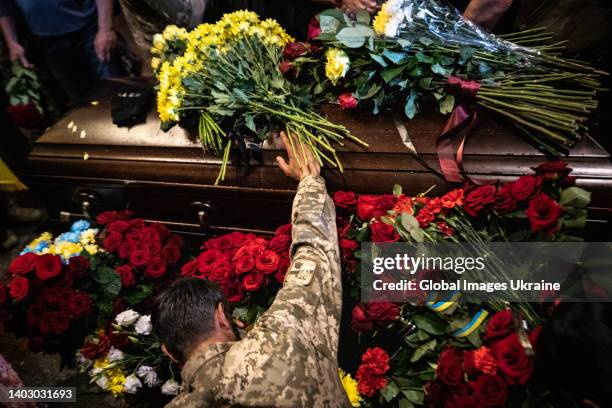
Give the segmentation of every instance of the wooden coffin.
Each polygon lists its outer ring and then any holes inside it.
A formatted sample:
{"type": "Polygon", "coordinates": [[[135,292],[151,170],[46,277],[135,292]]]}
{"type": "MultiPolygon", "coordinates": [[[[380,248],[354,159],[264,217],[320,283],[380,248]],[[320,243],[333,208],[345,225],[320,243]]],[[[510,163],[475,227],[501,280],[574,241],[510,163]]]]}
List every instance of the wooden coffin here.
{"type": "MultiPolygon", "coordinates": [[[[110,94],[119,84],[111,81],[94,100],[94,104],[79,108],[69,113],[37,141],[25,167],[23,177],[45,202],[52,217],[66,219],[106,209],[130,208],[146,219],[162,221],[178,231],[198,233],[207,231],[215,233],[236,229],[240,230],[269,231],[288,221],[295,185],[276,168],[275,157],[280,151],[265,148],[263,164],[253,166],[249,175],[241,178],[238,166],[229,166],[224,185],[213,186],[221,161],[215,156],[204,154],[196,138],[177,126],[166,133],[159,129],[159,122],[153,108],[145,123],[129,128],[119,128],[112,124],[110,112],[110,94]]],[[[330,191],[344,189],[364,193],[390,193],[394,184],[401,184],[408,193],[420,193],[434,186],[433,193],[440,193],[453,187],[425,168],[422,163],[439,170],[435,141],[444,123],[444,117],[434,112],[424,112],[411,122],[403,121],[420,159],[414,158],[403,144],[391,113],[374,117],[367,113],[358,111],[344,113],[331,106],[325,110],[331,120],[346,125],[354,134],[369,143],[369,150],[349,143],[340,149],[339,156],[345,168],[344,173],[329,169],[323,170],[330,191]]],[[[484,118],[469,140],[465,152],[465,166],[470,176],[482,179],[508,179],[530,172],[530,168],[544,161],[543,155],[507,129],[495,123],[489,118],[484,118]]],[[[601,226],[611,217],[607,208],[612,200],[612,167],[609,154],[590,138],[585,138],[567,159],[578,178],[577,184],[594,192],[590,219],[601,226]]]]}

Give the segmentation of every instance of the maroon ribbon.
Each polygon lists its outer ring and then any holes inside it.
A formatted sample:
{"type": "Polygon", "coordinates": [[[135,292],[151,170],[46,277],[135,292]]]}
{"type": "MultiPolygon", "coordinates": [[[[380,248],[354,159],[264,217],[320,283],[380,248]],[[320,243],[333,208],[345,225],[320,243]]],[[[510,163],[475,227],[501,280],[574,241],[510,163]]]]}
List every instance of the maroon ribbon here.
{"type": "Polygon", "coordinates": [[[478,117],[474,102],[481,84],[476,81],[466,80],[454,76],[450,76],[447,80],[447,86],[448,92],[461,102],[455,106],[452,112],[436,142],[436,147],[441,170],[447,181],[456,182],[471,181],[467,175],[464,168],[463,158],[464,150],[467,139],[478,122],[478,117]],[[455,142],[461,134],[462,136],[456,154],[454,148],[455,142]]]}

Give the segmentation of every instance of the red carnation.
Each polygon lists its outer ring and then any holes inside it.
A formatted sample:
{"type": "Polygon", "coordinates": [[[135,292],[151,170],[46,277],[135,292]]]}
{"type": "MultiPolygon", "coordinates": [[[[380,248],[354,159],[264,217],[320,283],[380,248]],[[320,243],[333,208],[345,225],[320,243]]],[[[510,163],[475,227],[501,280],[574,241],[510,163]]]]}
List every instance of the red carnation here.
{"type": "Polygon", "coordinates": [[[351,92],[346,92],[338,96],[338,102],[342,110],[348,110],[357,108],[358,104],[357,100],[351,92]]]}
{"type": "Polygon", "coordinates": [[[517,208],[518,204],[517,200],[512,193],[513,183],[507,183],[497,190],[495,196],[495,200],[494,209],[501,214],[506,214],[513,211],[517,208]]]}
{"type": "Polygon", "coordinates": [[[36,275],[39,279],[43,280],[47,280],[53,278],[57,276],[61,273],[62,266],[60,257],[55,255],[49,254],[44,254],[39,256],[35,267],[36,271],[36,275]]]}
{"type": "Polygon", "coordinates": [[[427,207],[423,207],[425,208],[421,208],[415,218],[419,222],[419,226],[422,228],[427,228],[431,222],[435,219],[435,214],[430,211],[427,207]]]}
{"type": "Polygon", "coordinates": [[[148,264],[145,270],[144,275],[151,278],[160,278],[166,273],[167,267],[166,263],[159,257],[154,257],[148,264]]]}
{"type": "Polygon", "coordinates": [[[482,375],[477,378],[476,381],[471,383],[473,390],[475,399],[485,407],[496,407],[505,406],[508,395],[508,388],[506,382],[500,376],[486,375],[482,375]]]}
{"type": "Polygon", "coordinates": [[[527,209],[525,212],[529,220],[533,232],[542,232],[548,234],[553,234],[558,228],[558,220],[564,210],[552,199],[544,193],[541,193],[531,200],[527,209]]]}
{"type": "Polygon", "coordinates": [[[389,356],[384,350],[378,347],[374,347],[366,350],[362,357],[362,363],[359,367],[356,374],[356,378],[358,382],[358,390],[360,394],[370,397],[387,385],[387,380],[385,376],[390,367],[389,364],[389,356]]]}
{"type": "Polygon", "coordinates": [[[486,327],[486,337],[489,341],[494,339],[498,339],[506,336],[514,331],[514,322],[513,315],[512,311],[508,310],[504,310],[494,314],[489,320],[486,327]]]}
{"type": "Polygon", "coordinates": [[[492,345],[492,352],[497,361],[499,370],[502,372],[511,384],[516,384],[525,385],[531,376],[533,368],[533,361],[526,355],[524,347],[520,344],[517,332],[512,334],[492,345]]]}
{"type": "Polygon", "coordinates": [[[111,344],[109,337],[103,336],[98,339],[92,339],[88,340],[84,346],[80,350],[81,354],[87,359],[94,360],[105,355],[109,351],[111,344]]]}
{"type": "Polygon", "coordinates": [[[123,238],[121,234],[122,233],[111,231],[106,236],[103,241],[103,245],[106,250],[110,252],[113,252],[117,250],[123,241],[123,238]]]}
{"type": "Polygon", "coordinates": [[[454,232],[453,228],[448,225],[447,223],[443,222],[439,222],[435,225],[437,225],[438,229],[440,232],[441,233],[447,237],[451,237],[454,233],[454,232]]]}
{"type": "Polygon", "coordinates": [[[181,248],[175,245],[169,245],[169,244],[163,247],[161,254],[162,258],[166,261],[167,264],[172,264],[177,263],[181,256],[181,248]]]}
{"type": "Polygon", "coordinates": [[[253,270],[243,276],[242,280],[243,288],[247,291],[255,291],[259,289],[263,285],[264,279],[264,274],[256,270],[253,270]]]}
{"type": "Polygon", "coordinates": [[[496,188],[491,185],[484,185],[473,189],[467,195],[464,201],[464,208],[467,214],[473,217],[477,217],[483,210],[487,208],[495,202],[495,198],[496,188]]]}
{"type": "Polygon", "coordinates": [[[511,190],[512,194],[516,200],[520,201],[524,201],[535,195],[538,191],[542,183],[542,178],[537,176],[529,175],[524,175],[515,181],[509,184],[511,185],[511,190]]]}
{"type": "Polygon", "coordinates": [[[275,252],[271,250],[267,250],[259,254],[255,259],[255,265],[256,269],[266,274],[272,274],[278,269],[280,260],[279,255],[275,252]]]}
{"type": "Polygon", "coordinates": [[[412,215],[414,212],[412,199],[409,197],[402,194],[398,197],[394,206],[392,209],[396,215],[401,215],[402,213],[406,213],[412,215]]]}
{"type": "Polygon", "coordinates": [[[333,200],[336,205],[341,208],[345,208],[346,209],[354,207],[357,202],[357,198],[354,192],[337,191],[333,195],[333,200]]]}
{"type": "Polygon", "coordinates": [[[370,225],[371,233],[371,240],[374,242],[397,242],[400,238],[399,234],[395,231],[394,227],[381,221],[377,221],[370,225]]]}
{"type": "Polygon", "coordinates": [[[462,189],[456,189],[447,193],[441,197],[440,201],[442,206],[446,208],[452,209],[456,206],[463,206],[464,190],[462,189]]]}
{"type": "Polygon", "coordinates": [[[131,286],[135,283],[135,279],[134,274],[132,268],[128,265],[123,265],[115,269],[116,273],[120,276],[121,280],[121,283],[122,287],[127,287],[131,286]]]}
{"type": "Polygon", "coordinates": [[[38,260],[38,255],[30,252],[19,256],[14,259],[9,266],[8,270],[11,274],[16,275],[24,275],[32,271],[35,267],[38,260]]]}
{"type": "Polygon", "coordinates": [[[91,313],[92,301],[89,295],[82,292],[76,291],[71,294],[68,300],[68,309],[73,316],[81,317],[89,315],[91,313]]]}

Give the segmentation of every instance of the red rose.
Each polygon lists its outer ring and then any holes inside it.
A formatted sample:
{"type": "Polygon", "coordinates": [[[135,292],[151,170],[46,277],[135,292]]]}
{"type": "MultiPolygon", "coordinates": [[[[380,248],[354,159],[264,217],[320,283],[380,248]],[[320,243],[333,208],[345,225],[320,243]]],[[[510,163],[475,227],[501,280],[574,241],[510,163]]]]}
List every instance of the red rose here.
{"type": "Polygon", "coordinates": [[[462,383],[464,378],[464,373],[462,367],[462,360],[463,360],[461,351],[451,347],[450,347],[441,352],[436,371],[437,378],[449,386],[456,386],[462,383]]]}
{"type": "Polygon", "coordinates": [[[198,263],[198,270],[203,273],[209,273],[226,258],[221,251],[215,249],[211,249],[202,253],[197,257],[198,263]]]}
{"type": "Polygon", "coordinates": [[[0,306],[4,305],[6,303],[7,297],[7,293],[5,285],[1,282],[0,283],[0,306]]]}
{"type": "Polygon", "coordinates": [[[362,357],[362,362],[357,371],[356,376],[358,383],[358,390],[360,394],[370,397],[387,385],[387,380],[385,376],[390,367],[389,364],[389,356],[384,350],[378,347],[374,347],[366,350],[362,357]]]}
{"type": "Polygon", "coordinates": [[[61,258],[58,256],[50,254],[44,254],[39,256],[35,269],[36,269],[36,275],[39,279],[43,280],[47,280],[55,277],[59,275],[62,269],[61,258]]]}
{"type": "Polygon", "coordinates": [[[543,232],[547,234],[553,234],[558,228],[558,220],[564,210],[552,199],[544,193],[541,193],[530,201],[527,209],[525,212],[529,220],[533,232],[543,232]]]}
{"type": "Polygon", "coordinates": [[[284,253],[288,251],[291,243],[291,235],[277,235],[272,238],[269,243],[268,248],[278,253],[284,253]]]}
{"type": "Polygon", "coordinates": [[[314,39],[320,35],[321,31],[319,20],[318,20],[315,15],[310,21],[308,26],[307,37],[308,41],[310,41],[314,39]]]}
{"type": "Polygon", "coordinates": [[[254,269],[255,265],[255,261],[253,257],[245,254],[245,255],[235,260],[235,269],[237,274],[243,274],[248,272],[254,269]]]}
{"type": "Polygon", "coordinates": [[[483,210],[495,202],[495,198],[496,188],[491,185],[485,185],[472,189],[467,195],[464,201],[464,208],[467,214],[473,217],[477,217],[483,210]]]}
{"type": "Polygon", "coordinates": [[[30,252],[19,256],[14,259],[9,266],[8,270],[11,274],[16,275],[24,275],[32,271],[35,267],[38,260],[38,255],[30,252]]]}
{"type": "Polygon", "coordinates": [[[145,227],[145,224],[144,219],[140,218],[136,218],[129,221],[129,225],[130,229],[141,229],[145,227]]]}
{"type": "Polygon", "coordinates": [[[173,245],[166,245],[163,249],[161,254],[162,258],[166,261],[167,264],[172,264],[177,263],[181,256],[181,252],[180,247],[173,245]]]}
{"type": "Polygon", "coordinates": [[[537,167],[533,169],[536,173],[546,179],[554,180],[563,179],[573,170],[566,165],[568,164],[561,160],[557,160],[559,161],[548,162],[541,164],[537,167]]]}
{"type": "Polygon", "coordinates": [[[237,303],[243,300],[244,298],[242,287],[238,282],[234,282],[228,284],[224,286],[224,292],[226,296],[228,303],[237,303]]]}
{"type": "Polygon", "coordinates": [[[132,268],[128,265],[123,265],[115,269],[116,273],[120,276],[121,280],[121,283],[122,287],[127,287],[131,286],[135,283],[135,279],[134,274],[132,268]]]}
{"type": "Polygon", "coordinates": [[[455,206],[459,206],[463,205],[464,191],[463,189],[456,189],[449,192],[440,198],[441,205],[445,208],[453,209],[455,206]]]}
{"type": "Polygon", "coordinates": [[[342,110],[348,110],[357,108],[358,104],[358,102],[351,92],[346,92],[338,96],[338,102],[342,110]]]}
{"type": "Polygon", "coordinates": [[[141,228],[142,236],[143,244],[160,243],[161,239],[157,228],[152,226],[148,227],[146,227],[142,229],[141,228]]]}
{"type": "Polygon", "coordinates": [[[30,329],[38,328],[43,315],[44,309],[43,305],[37,303],[29,306],[26,311],[26,320],[27,324],[30,329]]]}
{"type": "Polygon", "coordinates": [[[167,267],[166,263],[159,257],[154,257],[148,264],[145,270],[144,275],[151,278],[160,278],[166,273],[167,267]]]}
{"type": "Polygon", "coordinates": [[[427,228],[431,222],[435,219],[435,214],[430,211],[427,207],[425,207],[420,209],[415,218],[419,222],[419,226],[422,228],[427,228]]]}
{"type": "Polygon", "coordinates": [[[259,289],[263,285],[264,279],[264,274],[256,270],[253,270],[243,276],[242,280],[243,288],[247,291],[255,291],[259,289]]]}
{"type": "Polygon", "coordinates": [[[90,263],[88,259],[82,256],[75,256],[70,258],[68,266],[68,270],[74,277],[78,277],[82,276],[86,274],[90,267],[90,263]]]}
{"type": "Polygon", "coordinates": [[[41,333],[51,335],[58,335],[62,334],[68,330],[70,325],[70,315],[63,311],[53,311],[49,312],[45,312],[40,322],[40,327],[41,333]]]}
{"type": "Polygon", "coordinates": [[[77,291],[73,292],[68,301],[68,309],[73,316],[81,317],[89,315],[91,313],[92,301],[89,295],[82,292],[77,291]]]}
{"type": "Polygon", "coordinates": [[[355,331],[359,332],[363,332],[372,331],[374,327],[373,321],[368,317],[365,310],[364,305],[358,304],[353,307],[352,313],[351,328],[355,331]]]}
{"type": "Polygon", "coordinates": [[[279,227],[275,230],[275,235],[291,235],[292,229],[292,224],[286,224],[279,227]]]}
{"type": "Polygon", "coordinates": [[[359,197],[357,201],[357,213],[360,220],[366,222],[372,219],[380,201],[379,196],[368,195],[364,195],[359,197]]]}
{"type": "Polygon", "coordinates": [[[369,318],[376,321],[393,321],[398,319],[400,311],[400,308],[394,303],[384,301],[382,302],[371,302],[367,304],[366,312],[369,318]]]}
{"type": "Polygon", "coordinates": [[[518,202],[512,193],[513,183],[507,183],[497,190],[495,197],[494,209],[501,214],[507,214],[517,209],[518,202]]]}
{"type": "Polygon", "coordinates": [[[121,234],[125,233],[130,227],[131,224],[129,222],[122,220],[118,220],[110,223],[107,228],[109,232],[117,232],[121,234]]]}
{"type": "Polygon", "coordinates": [[[236,251],[234,255],[234,259],[239,258],[246,254],[248,255],[255,256],[262,252],[266,249],[267,243],[265,239],[261,238],[256,238],[246,242],[236,251]]]}
{"type": "Polygon", "coordinates": [[[276,272],[274,276],[277,281],[282,284],[284,283],[285,276],[290,265],[290,261],[289,261],[288,257],[284,256],[286,257],[281,257],[280,264],[279,262],[279,267],[276,272]]]}
{"type": "Polygon", "coordinates": [[[445,406],[449,408],[473,408],[480,407],[475,397],[470,395],[459,395],[455,394],[450,397],[445,406]]]}
{"type": "Polygon", "coordinates": [[[198,261],[197,259],[193,259],[181,267],[181,276],[192,276],[198,269],[198,261]]]}
{"type": "Polygon", "coordinates": [[[515,181],[511,183],[511,190],[512,194],[516,200],[520,201],[524,201],[535,195],[538,191],[542,183],[542,178],[537,176],[529,175],[524,175],[515,181]]]}
{"type": "Polygon", "coordinates": [[[295,67],[292,62],[287,60],[284,60],[280,62],[279,67],[280,70],[283,75],[290,78],[294,78],[297,74],[295,67]]]}
{"type": "Polygon", "coordinates": [[[359,245],[357,241],[345,238],[342,238],[339,243],[342,259],[345,260],[354,259],[354,252],[359,249],[359,245]]]}
{"type": "Polygon", "coordinates": [[[119,246],[118,251],[118,256],[122,259],[128,259],[131,255],[132,253],[135,249],[135,245],[130,241],[125,241],[119,246]]]}
{"type": "Polygon", "coordinates": [[[283,56],[289,60],[293,60],[307,53],[308,51],[308,44],[300,42],[290,42],[286,44],[286,45],[283,51],[283,56]]]}
{"type": "Polygon", "coordinates": [[[130,256],[130,264],[137,267],[142,266],[148,263],[151,257],[150,253],[146,250],[135,250],[130,256]]]}
{"type": "Polygon", "coordinates": [[[345,208],[346,209],[354,207],[357,203],[357,199],[354,192],[336,191],[333,196],[333,200],[336,205],[341,208],[345,208]]]}
{"type": "Polygon", "coordinates": [[[275,272],[278,268],[280,260],[278,254],[271,250],[267,250],[259,254],[255,259],[255,268],[265,274],[271,274],[275,272]]]}
{"type": "Polygon", "coordinates": [[[103,241],[103,245],[106,250],[110,252],[113,252],[117,250],[121,244],[123,240],[123,239],[122,235],[118,232],[110,231],[106,236],[103,241]]]}
{"type": "Polygon", "coordinates": [[[225,261],[215,267],[209,274],[208,279],[217,283],[224,287],[224,286],[228,284],[232,278],[232,273],[233,271],[232,266],[229,262],[225,261]]]}
{"type": "Polygon", "coordinates": [[[170,236],[170,231],[164,224],[158,223],[153,223],[151,226],[157,233],[160,239],[163,240],[170,236]]]}
{"type": "Polygon", "coordinates": [[[166,245],[171,245],[176,246],[180,248],[184,246],[184,240],[180,235],[176,234],[171,234],[168,238],[166,242],[166,245]]]}
{"type": "Polygon", "coordinates": [[[108,211],[100,213],[97,218],[97,221],[99,224],[106,225],[116,220],[126,220],[132,217],[133,213],[128,210],[123,210],[119,211],[108,211]]]}
{"type": "Polygon", "coordinates": [[[38,108],[32,103],[25,103],[27,104],[8,105],[5,109],[6,112],[16,126],[26,129],[38,129],[42,124],[42,120],[43,118],[38,108]]]}
{"type": "Polygon", "coordinates": [[[130,243],[136,248],[140,246],[142,241],[143,241],[143,235],[142,230],[136,230],[129,232],[126,236],[126,242],[130,243]]]}
{"type": "Polygon", "coordinates": [[[109,351],[111,344],[109,337],[103,336],[98,339],[89,339],[86,343],[80,350],[81,354],[87,359],[94,360],[105,355],[109,351]]]}
{"type": "Polygon", "coordinates": [[[486,329],[486,337],[489,341],[494,339],[498,339],[504,337],[513,332],[515,328],[514,323],[513,315],[512,311],[508,310],[504,310],[496,313],[492,316],[487,324],[486,329]]]}
{"type": "Polygon", "coordinates": [[[59,298],[61,294],[61,288],[55,287],[45,287],[40,293],[40,298],[46,305],[51,306],[56,306],[59,302],[59,298]]]}
{"type": "Polygon", "coordinates": [[[516,384],[525,385],[531,376],[533,368],[533,361],[526,355],[524,347],[519,343],[518,333],[514,333],[492,345],[492,352],[497,361],[499,370],[503,373],[510,384],[516,384]]]}
{"type": "Polygon", "coordinates": [[[427,383],[424,388],[425,392],[425,406],[433,408],[444,407],[446,401],[449,396],[450,390],[448,386],[443,383],[439,381],[435,380],[427,383]]]}
{"type": "Polygon", "coordinates": [[[397,242],[400,238],[399,234],[395,231],[394,227],[381,221],[377,221],[370,225],[371,233],[371,238],[373,242],[397,242]]]}
{"type": "Polygon", "coordinates": [[[144,247],[142,248],[146,248],[151,255],[154,256],[159,255],[162,249],[161,244],[159,241],[151,241],[142,246],[144,247]]]}
{"type": "Polygon", "coordinates": [[[508,388],[506,382],[500,376],[482,375],[477,378],[475,382],[471,383],[474,392],[474,396],[479,403],[486,407],[496,407],[505,406],[508,395],[508,388]]]}

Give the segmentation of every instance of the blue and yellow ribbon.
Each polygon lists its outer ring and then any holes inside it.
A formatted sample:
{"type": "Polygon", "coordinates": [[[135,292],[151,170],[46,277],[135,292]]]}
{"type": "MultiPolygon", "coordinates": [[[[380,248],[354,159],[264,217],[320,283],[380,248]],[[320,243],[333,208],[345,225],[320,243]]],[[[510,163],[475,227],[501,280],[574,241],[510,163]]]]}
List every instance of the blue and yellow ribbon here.
{"type": "MultiPolygon", "coordinates": [[[[447,299],[435,302],[428,300],[426,303],[427,307],[434,311],[441,312],[449,308],[455,304],[460,296],[460,292],[454,290],[447,299]]],[[[432,299],[432,294],[430,292],[429,299],[432,299]]]]}
{"type": "Polygon", "coordinates": [[[482,308],[471,320],[466,326],[455,331],[453,334],[454,337],[467,337],[473,332],[485,321],[489,314],[490,313],[482,308]]]}

